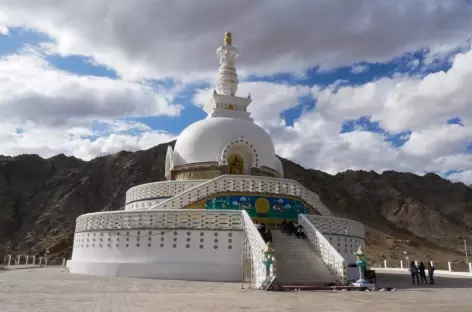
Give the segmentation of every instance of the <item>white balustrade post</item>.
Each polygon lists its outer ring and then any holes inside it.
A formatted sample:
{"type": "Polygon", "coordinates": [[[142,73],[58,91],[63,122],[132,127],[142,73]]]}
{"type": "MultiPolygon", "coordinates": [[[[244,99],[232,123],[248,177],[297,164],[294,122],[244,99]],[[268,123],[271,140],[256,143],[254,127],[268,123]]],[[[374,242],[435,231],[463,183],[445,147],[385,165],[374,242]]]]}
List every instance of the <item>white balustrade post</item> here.
{"type": "Polygon", "coordinates": [[[387,268],[387,260],[384,260],[384,268],[387,268]]]}
{"type": "Polygon", "coordinates": [[[33,256],[32,263],[34,266],[36,263],[35,264],[36,256],[33,256]]]}
{"type": "Polygon", "coordinates": [[[42,257],[39,257],[39,264],[41,267],[42,263],[42,257]]]}
{"type": "Polygon", "coordinates": [[[66,260],[64,257],[62,260],[62,266],[65,267],[66,260]]]}
{"type": "Polygon", "coordinates": [[[451,272],[452,272],[452,269],[451,262],[448,262],[448,271],[451,272]]]}
{"type": "Polygon", "coordinates": [[[400,265],[401,269],[405,268],[403,266],[403,260],[400,260],[400,265]]]}
{"type": "Polygon", "coordinates": [[[18,255],[17,258],[16,265],[20,265],[20,263],[21,255],[18,255]]]}
{"type": "Polygon", "coordinates": [[[418,266],[418,261],[415,261],[415,265],[418,266]]]}
{"type": "Polygon", "coordinates": [[[26,263],[24,264],[28,265],[29,256],[27,255],[25,256],[26,260],[26,263]]]}
{"type": "Polygon", "coordinates": [[[472,263],[469,263],[469,272],[472,273],[472,263]]]}
{"type": "Polygon", "coordinates": [[[11,264],[11,260],[12,256],[10,255],[8,255],[8,261],[7,262],[9,267],[11,264]]]}

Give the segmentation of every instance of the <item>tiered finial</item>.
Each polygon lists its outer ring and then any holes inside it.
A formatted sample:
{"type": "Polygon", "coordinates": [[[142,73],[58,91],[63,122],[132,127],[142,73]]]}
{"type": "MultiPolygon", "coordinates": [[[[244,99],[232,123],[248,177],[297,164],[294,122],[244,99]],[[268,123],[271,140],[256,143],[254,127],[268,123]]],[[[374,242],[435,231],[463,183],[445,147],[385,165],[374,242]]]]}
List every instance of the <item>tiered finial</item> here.
{"type": "Polygon", "coordinates": [[[226,31],[224,41],[226,43],[217,49],[217,54],[220,60],[221,65],[217,76],[215,90],[216,88],[217,93],[227,95],[235,95],[238,87],[239,80],[236,73],[235,62],[238,55],[238,50],[232,44],[232,34],[226,31]]]}

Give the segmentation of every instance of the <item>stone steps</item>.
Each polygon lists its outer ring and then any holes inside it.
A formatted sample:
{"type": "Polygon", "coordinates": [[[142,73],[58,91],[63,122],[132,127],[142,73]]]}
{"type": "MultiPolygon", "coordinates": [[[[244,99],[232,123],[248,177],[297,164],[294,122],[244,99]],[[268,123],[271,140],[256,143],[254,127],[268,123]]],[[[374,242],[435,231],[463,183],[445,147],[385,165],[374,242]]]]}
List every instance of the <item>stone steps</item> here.
{"type": "Polygon", "coordinates": [[[322,285],[336,282],[336,278],[332,275],[322,260],[307,240],[288,235],[279,231],[273,231],[272,234],[273,241],[272,245],[275,250],[275,254],[277,269],[277,283],[288,285],[322,285]]]}

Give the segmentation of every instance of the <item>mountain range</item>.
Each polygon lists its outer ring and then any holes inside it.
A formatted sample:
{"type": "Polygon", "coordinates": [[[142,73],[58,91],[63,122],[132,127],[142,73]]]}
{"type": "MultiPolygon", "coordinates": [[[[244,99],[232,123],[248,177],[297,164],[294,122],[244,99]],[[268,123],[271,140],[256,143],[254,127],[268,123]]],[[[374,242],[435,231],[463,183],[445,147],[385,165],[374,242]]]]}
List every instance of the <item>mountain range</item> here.
{"type": "MultiPolygon", "coordinates": [[[[472,189],[462,183],[454,183],[431,173],[421,176],[410,173],[387,171],[381,173],[351,170],[333,175],[317,170],[305,168],[281,157],[285,173],[285,178],[297,180],[307,188],[319,194],[322,201],[336,216],[349,218],[362,222],[366,227],[366,248],[370,264],[379,263],[385,259],[398,266],[400,259],[406,259],[424,261],[432,259],[438,268],[447,268],[447,261],[452,261],[454,269],[465,269],[464,239],[472,244],[472,189]]],[[[167,146],[176,142],[156,146],[148,150],[133,152],[122,152],[85,161],[61,154],[47,159],[34,155],[0,156],[0,253],[11,253],[40,254],[49,248],[51,261],[60,261],[63,257],[70,258],[71,254],[75,221],[78,216],[85,213],[123,209],[125,192],[131,187],[144,183],[164,180],[164,165],[167,146]]]]}

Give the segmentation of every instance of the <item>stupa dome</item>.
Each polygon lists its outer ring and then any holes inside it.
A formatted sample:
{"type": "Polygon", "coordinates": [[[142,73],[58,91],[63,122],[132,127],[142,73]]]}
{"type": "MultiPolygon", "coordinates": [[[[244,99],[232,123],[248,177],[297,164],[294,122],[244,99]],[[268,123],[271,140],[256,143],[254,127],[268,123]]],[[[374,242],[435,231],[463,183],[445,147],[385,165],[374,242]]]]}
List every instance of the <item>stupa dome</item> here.
{"type": "Polygon", "coordinates": [[[213,162],[226,163],[226,160],[230,155],[235,153],[243,157],[246,171],[252,167],[260,167],[264,166],[278,171],[278,159],[275,155],[275,151],[273,142],[270,136],[264,129],[257,125],[251,120],[235,118],[221,117],[212,117],[194,123],[187,127],[180,135],[175,145],[174,152],[179,155],[182,163],[196,163],[213,162]]]}

